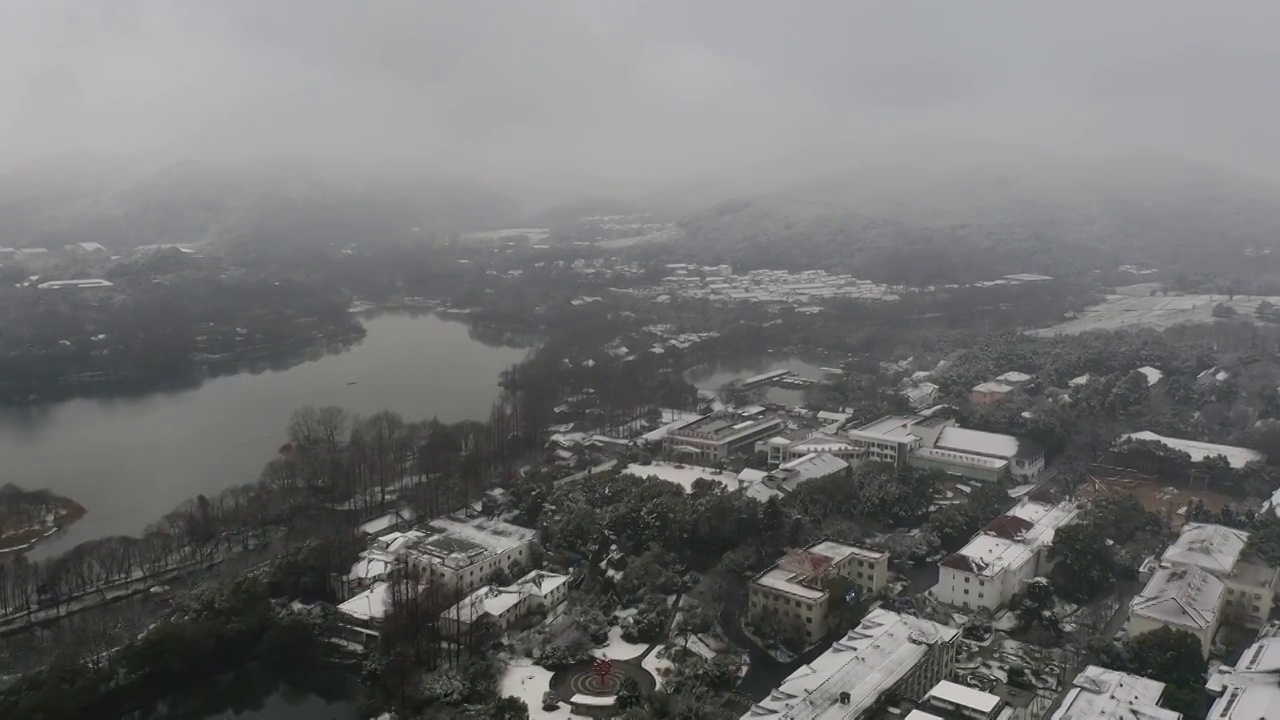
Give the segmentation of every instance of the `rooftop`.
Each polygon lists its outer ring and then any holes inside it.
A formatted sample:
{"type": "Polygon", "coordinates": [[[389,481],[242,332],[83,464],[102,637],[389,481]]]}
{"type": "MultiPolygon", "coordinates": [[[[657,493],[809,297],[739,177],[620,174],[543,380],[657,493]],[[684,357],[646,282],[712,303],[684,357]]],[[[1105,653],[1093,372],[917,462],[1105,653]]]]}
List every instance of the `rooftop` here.
{"type": "Polygon", "coordinates": [[[1164,683],[1127,673],[1090,665],[1078,674],[1060,706],[1050,720],[1179,720],[1181,714],[1158,706],[1158,702],[1165,689],[1164,683]]]}
{"type": "Polygon", "coordinates": [[[1031,380],[1033,376],[1029,374],[1017,371],[1008,371],[996,377],[995,380],[1005,383],[1023,383],[1031,380]]]}
{"type": "Polygon", "coordinates": [[[1010,392],[1014,389],[1012,386],[998,382],[984,382],[977,385],[972,388],[972,392],[989,393],[1006,393],[1010,392]]]}
{"type": "Polygon", "coordinates": [[[1197,567],[1160,568],[1152,577],[1145,587],[1130,603],[1130,614],[1145,617],[1167,625],[1176,625],[1198,631],[1213,627],[1216,623],[1220,601],[1226,588],[1222,581],[1197,567]]]}
{"type": "Polygon", "coordinates": [[[378,582],[367,590],[338,605],[337,610],[350,618],[360,621],[372,621],[382,619],[390,609],[390,585],[385,582],[378,582]]]}
{"type": "Polygon", "coordinates": [[[1208,713],[1207,720],[1257,720],[1274,716],[1275,708],[1280,707],[1280,636],[1280,624],[1271,623],[1262,630],[1254,644],[1246,649],[1234,668],[1224,665],[1211,675],[1207,687],[1210,693],[1219,696],[1208,713]]]}
{"type": "Polygon", "coordinates": [[[782,464],[778,468],[776,474],[783,478],[783,486],[788,490],[792,490],[796,486],[807,481],[830,476],[847,470],[849,465],[846,461],[834,455],[826,453],[811,453],[782,464]]]}
{"type": "Polygon", "coordinates": [[[420,554],[433,558],[439,563],[454,569],[467,567],[493,555],[504,553],[531,542],[536,538],[536,530],[513,525],[499,520],[481,517],[463,521],[447,516],[431,520],[429,527],[439,533],[422,541],[417,549],[420,554]]]}
{"type": "Polygon", "coordinates": [[[741,720],[849,720],[859,717],[908,674],[925,656],[931,646],[955,641],[960,631],[930,621],[877,608],[867,615],[857,629],[850,632],[819,657],[797,669],[766,697],[744,714],[741,720]],[[840,692],[850,693],[850,704],[840,704],[840,692]]]}
{"type": "Polygon", "coordinates": [[[986,577],[994,577],[1007,568],[1020,566],[1035,556],[1041,547],[1050,543],[1057,529],[1075,519],[1079,511],[1075,503],[1068,501],[1053,503],[1043,501],[1051,498],[1030,492],[1021,502],[1007,513],[994,519],[959,551],[948,556],[941,561],[942,566],[986,577]]]}
{"type": "Polygon", "coordinates": [[[1220,576],[1230,574],[1235,567],[1248,541],[1249,532],[1212,524],[1190,523],[1185,526],[1178,538],[1162,555],[1162,561],[1175,565],[1194,566],[1220,576]]]}
{"type": "Polygon", "coordinates": [[[1136,371],[1142,373],[1146,378],[1149,387],[1157,384],[1164,378],[1164,373],[1158,369],[1150,366],[1144,366],[1137,369],[1136,371]]]}
{"type": "Polygon", "coordinates": [[[937,440],[934,444],[935,448],[946,449],[1004,459],[1008,459],[1018,455],[1019,441],[1015,437],[999,434],[950,426],[943,428],[937,440]]]}
{"type": "Polygon", "coordinates": [[[949,681],[943,679],[924,697],[924,703],[934,699],[950,704],[972,709],[983,714],[991,713],[1001,702],[1001,697],[977,689],[949,681]]]}
{"type": "Polygon", "coordinates": [[[778,417],[767,417],[748,419],[726,414],[716,414],[703,417],[684,426],[668,430],[667,436],[689,439],[708,440],[718,442],[727,442],[750,435],[765,429],[779,426],[783,423],[778,417]]]}
{"type": "Polygon", "coordinates": [[[886,416],[853,431],[861,435],[876,436],[904,440],[912,438],[911,427],[920,422],[921,418],[917,416],[886,416]]]}
{"type": "Polygon", "coordinates": [[[1219,455],[1224,456],[1232,468],[1241,469],[1250,462],[1261,461],[1265,458],[1261,453],[1246,448],[1168,437],[1149,431],[1121,435],[1118,441],[1131,440],[1141,440],[1157,442],[1173,449],[1185,452],[1191,457],[1192,462],[1201,463],[1210,457],[1219,455]]]}

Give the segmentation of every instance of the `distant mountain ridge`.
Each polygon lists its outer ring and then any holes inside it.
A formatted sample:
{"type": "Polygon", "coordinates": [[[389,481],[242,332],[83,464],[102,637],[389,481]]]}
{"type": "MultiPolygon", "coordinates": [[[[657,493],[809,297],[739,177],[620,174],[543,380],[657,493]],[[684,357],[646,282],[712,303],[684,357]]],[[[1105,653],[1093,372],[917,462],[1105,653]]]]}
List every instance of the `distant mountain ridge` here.
{"type": "Polygon", "coordinates": [[[1280,187],[1224,168],[1173,158],[1157,157],[1120,161],[1006,160],[932,167],[926,161],[880,166],[805,182],[782,191],[727,200],[682,218],[687,252],[766,266],[822,267],[824,263],[890,280],[927,284],[998,277],[1009,272],[1045,272],[1102,267],[1122,262],[1164,261],[1211,262],[1217,256],[1280,244],[1280,187]]]}
{"type": "Polygon", "coordinates": [[[390,171],[296,157],[275,157],[236,163],[189,161],[142,169],[124,160],[90,156],[65,156],[28,163],[0,176],[0,244],[22,247],[49,246],[91,241],[118,249],[148,244],[235,240],[306,240],[336,242],[407,236],[415,233],[453,233],[501,226],[518,215],[519,206],[513,199],[481,185],[414,171],[390,171]]]}

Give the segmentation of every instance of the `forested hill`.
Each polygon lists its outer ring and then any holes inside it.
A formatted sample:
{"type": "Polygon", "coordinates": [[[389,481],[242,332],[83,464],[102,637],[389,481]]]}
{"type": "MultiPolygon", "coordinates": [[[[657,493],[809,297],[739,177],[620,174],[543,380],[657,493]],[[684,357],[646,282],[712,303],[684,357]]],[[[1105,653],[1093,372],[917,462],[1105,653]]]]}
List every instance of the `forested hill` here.
{"type": "Polygon", "coordinates": [[[412,233],[450,233],[504,226],[519,210],[515,202],[492,189],[423,172],[393,172],[295,157],[278,157],[238,163],[186,162],[144,169],[127,159],[86,156],[65,156],[35,161],[0,175],[0,245],[19,247],[56,247],[75,242],[98,242],[113,249],[160,243],[190,243],[211,240],[346,242],[408,236],[412,233]]]}
{"type": "Polygon", "coordinates": [[[989,279],[1012,272],[1042,272],[1053,275],[1133,263],[1157,265],[1167,269],[1258,271],[1255,257],[1244,254],[1280,244],[1280,187],[1219,167],[1164,156],[1105,162],[1037,158],[1033,161],[995,161],[958,164],[940,169],[924,163],[880,166],[800,184],[781,192],[731,199],[685,217],[686,252],[750,266],[839,268],[871,278],[916,285],[989,279]]]}

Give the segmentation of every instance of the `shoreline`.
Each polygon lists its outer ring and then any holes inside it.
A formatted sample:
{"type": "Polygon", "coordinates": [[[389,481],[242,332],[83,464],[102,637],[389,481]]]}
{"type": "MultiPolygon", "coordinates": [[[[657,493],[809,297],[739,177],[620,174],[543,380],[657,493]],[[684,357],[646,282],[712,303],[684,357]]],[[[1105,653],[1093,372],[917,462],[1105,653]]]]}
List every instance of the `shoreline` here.
{"type": "Polygon", "coordinates": [[[40,543],[51,538],[62,530],[80,520],[87,514],[87,510],[77,502],[69,498],[54,494],[47,490],[36,490],[32,491],[18,490],[28,496],[45,494],[45,503],[55,505],[62,512],[54,517],[51,523],[14,532],[0,537],[0,558],[19,555],[34,548],[40,543]]]}

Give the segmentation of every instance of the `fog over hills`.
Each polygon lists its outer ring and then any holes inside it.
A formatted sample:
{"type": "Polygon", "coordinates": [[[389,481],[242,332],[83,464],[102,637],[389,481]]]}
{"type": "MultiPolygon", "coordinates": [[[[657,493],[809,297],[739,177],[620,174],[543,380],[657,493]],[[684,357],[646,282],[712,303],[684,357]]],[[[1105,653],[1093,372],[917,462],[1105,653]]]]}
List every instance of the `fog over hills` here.
{"type": "Polygon", "coordinates": [[[827,256],[856,270],[911,263],[915,269],[899,268],[918,282],[937,282],[966,265],[978,279],[997,270],[1012,272],[1099,268],[1123,262],[1175,262],[1273,246],[1280,240],[1280,190],[1274,184],[1225,168],[1163,155],[1109,160],[1080,160],[1040,156],[947,163],[904,160],[807,181],[777,192],[735,197],[683,218],[689,249],[726,254],[734,253],[756,264],[803,267],[827,256]]]}
{"type": "Polygon", "coordinates": [[[50,246],[91,241],[118,249],[147,244],[234,240],[304,240],[314,242],[340,242],[499,227],[518,213],[516,201],[482,185],[411,170],[395,170],[285,156],[230,163],[190,161],[154,166],[133,158],[79,155],[50,157],[29,162],[0,177],[0,243],[15,246],[50,246]]]}

